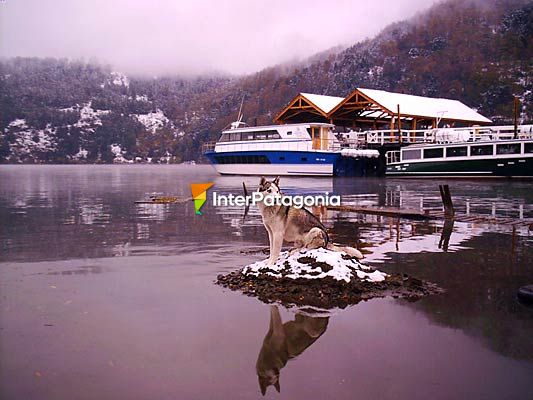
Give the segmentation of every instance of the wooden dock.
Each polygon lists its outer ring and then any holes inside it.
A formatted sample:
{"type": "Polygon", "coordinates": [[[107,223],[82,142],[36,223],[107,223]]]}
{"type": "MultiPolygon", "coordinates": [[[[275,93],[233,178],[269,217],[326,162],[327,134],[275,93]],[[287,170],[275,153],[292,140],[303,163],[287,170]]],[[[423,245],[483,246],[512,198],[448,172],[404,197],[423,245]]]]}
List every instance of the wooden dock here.
{"type": "Polygon", "coordinates": [[[529,230],[533,230],[533,218],[499,217],[492,215],[473,214],[467,213],[466,214],[456,213],[453,205],[451,193],[449,185],[439,185],[439,190],[443,206],[443,211],[431,210],[405,209],[390,207],[372,207],[350,206],[328,206],[327,209],[355,213],[386,216],[401,219],[399,218],[419,220],[439,220],[486,224],[499,225],[508,225],[514,227],[512,228],[527,226],[529,230]]]}
{"type": "Polygon", "coordinates": [[[414,209],[404,209],[389,207],[374,207],[352,206],[327,206],[327,209],[346,212],[351,212],[363,214],[377,215],[401,218],[423,220],[440,219],[441,217],[435,213],[422,211],[414,209]]]}
{"type": "Polygon", "coordinates": [[[405,209],[390,207],[344,206],[328,206],[327,209],[345,212],[350,212],[362,214],[377,215],[402,219],[421,220],[441,220],[452,219],[457,222],[475,223],[479,223],[497,225],[506,225],[518,227],[521,226],[526,226],[533,231],[533,218],[526,218],[500,217],[478,214],[464,214],[455,212],[452,216],[443,211],[427,210],[405,209]]]}

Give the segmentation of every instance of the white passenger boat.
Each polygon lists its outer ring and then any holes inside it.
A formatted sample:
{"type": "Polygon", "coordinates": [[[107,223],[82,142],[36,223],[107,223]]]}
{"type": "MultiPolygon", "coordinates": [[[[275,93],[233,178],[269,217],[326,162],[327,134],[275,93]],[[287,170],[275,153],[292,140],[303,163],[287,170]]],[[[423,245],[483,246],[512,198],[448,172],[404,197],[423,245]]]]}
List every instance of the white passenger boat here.
{"type": "Polygon", "coordinates": [[[231,125],[230,129],[224,130],[220,138],[216,143],[207,145],[204,149],[204,154],[220,174],[243,175],[283,175],[324,176],[342,175],[355,176],[365,176],[377,173],[379,152],[375,150],[358,149],[351,146],[338,134],[334,134],[334,125],[323,123],[308,123],[277,125],[253,127],[243,127],[240,122],[236,122],[231,125]]]}

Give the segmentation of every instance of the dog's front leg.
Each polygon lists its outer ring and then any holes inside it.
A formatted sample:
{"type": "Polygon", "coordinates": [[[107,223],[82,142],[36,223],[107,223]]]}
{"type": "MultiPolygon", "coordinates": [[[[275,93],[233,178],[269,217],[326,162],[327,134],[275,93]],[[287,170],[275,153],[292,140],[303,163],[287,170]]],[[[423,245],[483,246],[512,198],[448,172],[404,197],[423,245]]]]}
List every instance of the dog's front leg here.
{"type": "Polygon", "coordinates": [[[281,251],[282,246],[283,242],[283,232],[273,232],[272,235],[272,243],[270,257],[267,264],[271,265],[275,264],[281,251]]]}
{"type": "Polygon", "coordinates": [[[269,240],[269,254],[270,256],[273,252],[273,236],[271,228],[267,225],[265,223],[265,227],[267,231],[269,240]]]}

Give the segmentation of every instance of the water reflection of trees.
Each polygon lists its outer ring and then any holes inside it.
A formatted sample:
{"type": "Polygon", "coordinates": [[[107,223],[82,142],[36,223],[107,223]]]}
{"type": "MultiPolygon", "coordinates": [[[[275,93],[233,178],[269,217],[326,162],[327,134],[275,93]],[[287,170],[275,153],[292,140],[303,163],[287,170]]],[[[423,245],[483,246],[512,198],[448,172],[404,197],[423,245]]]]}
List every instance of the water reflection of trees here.
{"type": "Polygon", "coordinates": [[[434,321],[442,325],[460,329],[472,336],[479,337],[492,349],[504,355],[518,359],[533,360],[533,342],[530,337],[533,330],[533,309],[520,304],[516,299],[516,291],[520,286],[530,283],[533,276],[533,244],[529,238],[520,238],[513,246],[513,238],[509,235],[494,233],[486,233],[481,236],[471,238],[467,243],[468,248],[458,253],[434,253],[400,254],[393,255],[391,260],[379,268],[387,271],[404,272],[434,282],[445,288],[447,292],[441,296],[431,296],[409,306],[423,311],[434,321]]]}

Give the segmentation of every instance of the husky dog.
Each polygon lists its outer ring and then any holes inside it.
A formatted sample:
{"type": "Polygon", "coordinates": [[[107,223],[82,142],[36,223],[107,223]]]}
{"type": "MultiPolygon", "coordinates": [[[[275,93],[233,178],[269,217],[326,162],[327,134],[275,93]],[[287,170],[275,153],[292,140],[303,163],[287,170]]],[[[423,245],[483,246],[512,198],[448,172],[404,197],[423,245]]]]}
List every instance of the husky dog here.
{"type": "MultiPolygon", "coordinates": [[[[281,250],[284,241],[291,242],[295,245],[295,250],[306,249],[314,249],[322,247],[327,248],[332,250],[343,251],[357,258],[363,258],[362,254],[358,250],[351,247],[342,247],[331,243],[325,227],[313,214],[304,208],[297,208],[293,206],[277,205],[268,206],[264,201],[257,203],[262,217],[263,223],[268,232],[270,247],[270,256],[268,260],[268,265],[273,265],[277,260],[281,250]]],[[[279,176],[272,181],[268,181],[262,176],[257,191],[263,193],[263,196],[281,196],[282,193],[279,186],[279,176]]]]}
{"type": "Polygon", "coordinates": [[[270,326],[260,351],[256,365],[256,369],[258,376],[261,393],[265,395],[268,386],[273,385],[279,393],[280,391],[280,371],[286,364],[288,360],[299,355],[310,346],[326,331],[329,319],[328,317],[311,317],[300,314],[296,314],[294,321],[290,321],[283,323],[277,306],[271,306],[270,311],[270,326]]]}

